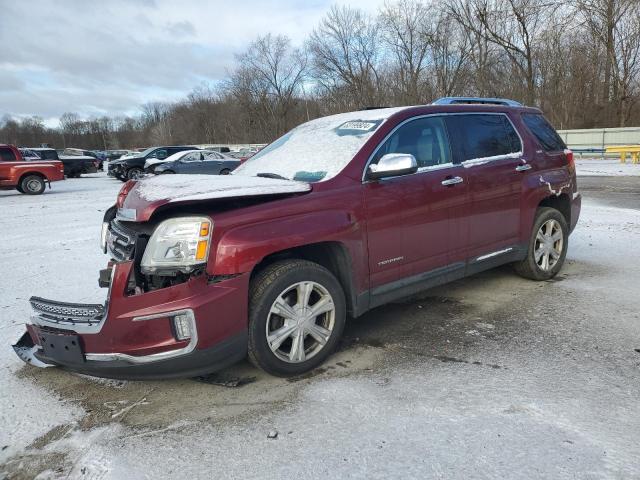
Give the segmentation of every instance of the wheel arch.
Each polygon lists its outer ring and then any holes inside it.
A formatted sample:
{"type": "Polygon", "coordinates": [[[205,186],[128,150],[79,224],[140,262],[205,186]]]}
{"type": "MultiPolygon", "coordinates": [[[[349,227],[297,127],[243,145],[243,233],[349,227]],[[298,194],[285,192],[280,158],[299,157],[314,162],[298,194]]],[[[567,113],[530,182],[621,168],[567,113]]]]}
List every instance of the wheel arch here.
{"type": "Polygon", "coordinates": [[[48,182],[49,180],[47,176],[41,172],[37,171],[27,171],[29,172],[22,173],[19,178],[18,181],[18,185],[20,185],[24,179],[28,176],[33,175],[41,177],[45,182],[48,182]]]}
{"type": "Polygon", "coordinates": [[[569,227],[571,224],[571,201],[568,194],[564,193],[558,195],[551,195],[544,198],[538,203],[538,208],[543,207],[548,207],[553,208],[559,211],[564,217],[569,227]]]}
{"type": "Polygon", "coordinates": [[[344,290],[348,314],[355,317],[359,314],[358,299],[355,289],[351,256],[346,245],[338,241],[323,241],[289,248],[271,253],[254,266],[251,272],[251,278],[268,266],[277,261],[289,259],[302,259],[316,263],[328,269],[336,278],[344,290]]]}

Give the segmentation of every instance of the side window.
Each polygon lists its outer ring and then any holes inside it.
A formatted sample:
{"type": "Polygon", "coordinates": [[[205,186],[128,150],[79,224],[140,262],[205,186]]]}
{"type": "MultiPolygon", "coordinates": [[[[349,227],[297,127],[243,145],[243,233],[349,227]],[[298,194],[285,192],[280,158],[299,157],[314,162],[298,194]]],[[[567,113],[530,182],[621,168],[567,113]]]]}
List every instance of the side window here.
{"type": "Polygon", "coordinates": [[[555,130],[541,114],[523,114],[522,118],[527,127],[536,138],[544,150],[549,152],[554,151],[562,151],[567,147],[555,130]]]}
{"type": "Polygon", "coordinates": [[[16,161],[16,157],[15,154],[12,149],[11,149],[7,147],[0,147],[0,161],[16,161]]]}
{"type": "Polygon", "coordinates": [[[182,157],[182,161],[189,162],[197,161],[200,160],[200,153],[198,152],[192,152],[187,154],[182,157]]]}
{"type": "Polygon", "coordinates": [[[222,156],[215,152],[208,152],[203,154],[205,160],[218,160],[222,158],[222,156]]]}
{"type": "Polygon", "coordinates": [[[371,163],[376,164],[383,155],[390,153],[403,153],[412,154],[416,159],[419,168],[451,163],[451,157],[445,124],[442,117],[423,117],[409,122],[397,129],[384,143],[377,151],[371,163]]]}
{"type": "Polygon", "coordinates": [[[511,123],[504,115],[497,115],[471,114],[469,115],[452,115],[447,117],[447,125],[454,134],[457,146],[456,157],[459,162],[476,159],[505,155],[522,151],[521,142],[511,123]]]}

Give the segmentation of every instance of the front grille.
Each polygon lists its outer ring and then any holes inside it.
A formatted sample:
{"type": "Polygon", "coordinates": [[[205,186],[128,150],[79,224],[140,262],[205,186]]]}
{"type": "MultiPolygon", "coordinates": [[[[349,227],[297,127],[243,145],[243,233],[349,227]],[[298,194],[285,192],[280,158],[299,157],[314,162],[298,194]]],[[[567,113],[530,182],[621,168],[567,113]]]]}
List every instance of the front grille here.
{"type": "Polygon", "coordinates": [[[55,323],[68,323],[93,324],[100,321],[104,314],[105,310],[104,305],[98,304],[84,304],[60,302],[36,297],[31,297],[29,301],[34,311],[42,318],[55,323]]]}
{"type": "Polygon", "coordinates": [[[116,261],[124,261],[133,259],[137,234],[136,232],[126,227],[120,222],[113,220],[109,226],[109,234],[107,240],[108,249],[113,257],[116,261]]]}

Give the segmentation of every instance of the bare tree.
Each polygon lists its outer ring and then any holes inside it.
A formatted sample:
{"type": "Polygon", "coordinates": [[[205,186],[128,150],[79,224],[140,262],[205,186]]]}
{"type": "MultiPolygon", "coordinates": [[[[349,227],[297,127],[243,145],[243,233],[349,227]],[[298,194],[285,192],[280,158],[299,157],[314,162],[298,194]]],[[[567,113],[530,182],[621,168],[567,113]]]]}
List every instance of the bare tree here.
{"type": "Polygon", "coordinates": [[[381,59],[381,35],[374,20],[359,9],[333,6],[311,35],[308,46],[312,56],[315,80],[330,97],[336,98],[332,93],[341,92],[340,96],[344,101],[342,107],[355,108],[378,105],[382,96],[381,59]]]}
{"type": "Polygon", "coordinates": [[[390,51],[393,61],[393,70],[392,75],[397,76],[397,101],[402,104],[417,104],[425,101],[424,85],[426,85],[425,72],[429,64],[429,42],[432,36],[430,17],[433,13],[429,7],[416,0],[400,0],[396,2],[386,2],[381,10],[379,20],[384,33],[383,38],[385,44],[390,51]]]}

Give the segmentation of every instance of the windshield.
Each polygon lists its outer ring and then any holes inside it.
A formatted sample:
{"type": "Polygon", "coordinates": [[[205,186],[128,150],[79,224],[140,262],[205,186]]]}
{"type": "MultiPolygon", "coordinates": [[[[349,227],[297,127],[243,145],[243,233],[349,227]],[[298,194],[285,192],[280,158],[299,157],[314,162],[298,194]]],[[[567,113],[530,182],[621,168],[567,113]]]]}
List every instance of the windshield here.
{"type": "Polygon", "coordinates": [[[260,174],[270,174],[289,179],[311,182],[328,180],[338,174],[350,161],[381,124],[390,116],[406,107],[351,112],[320,118],[300,125],[278,139],[257,153],[234,171],[234,175],[256,176],[260,174]]]}

